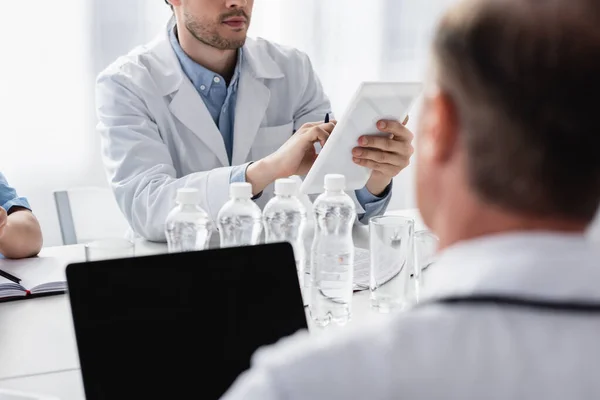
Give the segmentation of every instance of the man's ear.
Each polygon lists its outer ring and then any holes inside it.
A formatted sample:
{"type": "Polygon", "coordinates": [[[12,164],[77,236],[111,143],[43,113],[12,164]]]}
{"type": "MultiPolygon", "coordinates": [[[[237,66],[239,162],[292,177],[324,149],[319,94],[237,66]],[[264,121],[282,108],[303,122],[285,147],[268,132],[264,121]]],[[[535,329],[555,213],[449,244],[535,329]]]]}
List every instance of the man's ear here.
{"type": "Polygon", "coordinates": [[[436,89],[430,96],[429,100],[428,125],[428,137],[426,138],[429,155],[435,161],[441,163],[447,162],[453,155],[458,143],[459,135],[459,118],[456,106],[451,96],[442,90],[436,89]]]}

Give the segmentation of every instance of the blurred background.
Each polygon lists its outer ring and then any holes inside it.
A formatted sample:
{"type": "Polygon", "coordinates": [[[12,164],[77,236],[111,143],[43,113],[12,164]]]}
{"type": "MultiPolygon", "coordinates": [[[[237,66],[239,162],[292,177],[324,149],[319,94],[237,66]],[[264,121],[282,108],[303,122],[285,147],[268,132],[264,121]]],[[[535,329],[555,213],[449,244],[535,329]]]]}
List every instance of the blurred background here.
{"type": "MultiPolygon", "coordinates": [[[[107,186],[99,152],[99,140],[95,131],[94,82],[98,73],[119,56],[157,36],[172,14],[163,0],[66,0],[58,2],[43,0],[29,0],[25,10],[22,2],[8,1],[3,3],[0,15],[0,35],[4,38],[1,43],[0,84],[0,169],[20,194],[28,197],[42,225],[46,246],[62,244],[52,191],[84,186],[107,186]]],[[[439,16],[452,0],[256,0],[250,36],[260,36],[279,43],[296,47],[309,54],[339,119],[359,82],[366,80],[419,80],[424,76],[432,30],[439,16]]],[[[391,209],[414,207],[412,167],[396,179],[391,209]]],[[[409,125],[414,130],[415,114],[409,125]]]]}

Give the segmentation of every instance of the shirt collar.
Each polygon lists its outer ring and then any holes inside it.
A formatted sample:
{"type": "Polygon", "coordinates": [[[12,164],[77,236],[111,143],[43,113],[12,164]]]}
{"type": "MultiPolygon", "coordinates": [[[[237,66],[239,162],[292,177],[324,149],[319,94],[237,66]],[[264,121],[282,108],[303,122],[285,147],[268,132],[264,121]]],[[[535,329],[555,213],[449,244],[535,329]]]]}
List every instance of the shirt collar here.
{"type": "MultiPolygon", "coordinates": [[[[166,96],[178,90],[184,78],[185,74],[170,39],[170,34],[177,20],[172,16],[156,38],[147,45],[148,51],[152,56],[149,60],[152,67],[149,72],[157,84],[162,95],[166,96]]],[[[284,73],[269,51],[270,43],[263,39],[253,39],[248,37],[243,48],[243,61],[240,53],[238,56],[242,62],[238,62],[239,81],[243,75],[259,79],[281,79],[285,77],[284,73]]]]}
{"type": "Polygon", "coordinates": [[[560,300],[587,299],[600,300],[600,292],[597,287],[600,277],[600,250],[582,234],[567,234],[547,232],[522,232],[490,235],[456,244],[440,253],[438,259],[424,275],[423,299],[432,299],[451,296],[467,296],[477,294],[548,298],[560,300]]]}
{"type": "MultiPolygon", "coordinates": [[[[171,24],[168,28],[170,43],[179,61],[184,72],[190,80],[196,89],[200,90],[201,86],[205,87],[205,92],[209,92],[216,76],[225,83],[225,81],[223,77],[199,64],[193,60],[185,53],[180,44],[176,35],[176,24],[171,24]]],[[[242,64],[242,47],[238,51],[238,56],[233,76],[229,86],[235,89],[236,88],[240,73],[240,67],[242,64]]]]}

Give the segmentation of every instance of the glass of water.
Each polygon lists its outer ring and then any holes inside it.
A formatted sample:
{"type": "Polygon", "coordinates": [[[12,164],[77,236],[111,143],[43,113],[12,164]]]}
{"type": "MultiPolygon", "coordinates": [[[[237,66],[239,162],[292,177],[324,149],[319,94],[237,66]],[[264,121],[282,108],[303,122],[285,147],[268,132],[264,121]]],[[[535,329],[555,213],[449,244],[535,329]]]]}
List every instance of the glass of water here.
{"type": "Polygon", "coordinates": [[[439,240],[435,234],[425,228],[424,230],[415,231],[415,262],[418,275],[419,285],[422,289],[424,285],[424,273],[434,262],[436,258],[439,240]]]}
{"type": "Polygon", "coordinates": [[[122,238],[110,238],[108,239],[102,239],[90,242],[85,245],[85,256],[87,262],[110,259],[123,258],[129,258],[134,256],[134,244],[132,241],[122,238]]]}
{"type": "Polygon", "coordinates": [[[414,255],[414,219],[392,215],[375,217],[370,220],[369,229],[371,263],[370,272],[370,291],[371,307],[380,312],[390,312],[396,310],[401,310],[414,303],[418,295],[418,275],[415,270],[414,255]]]}

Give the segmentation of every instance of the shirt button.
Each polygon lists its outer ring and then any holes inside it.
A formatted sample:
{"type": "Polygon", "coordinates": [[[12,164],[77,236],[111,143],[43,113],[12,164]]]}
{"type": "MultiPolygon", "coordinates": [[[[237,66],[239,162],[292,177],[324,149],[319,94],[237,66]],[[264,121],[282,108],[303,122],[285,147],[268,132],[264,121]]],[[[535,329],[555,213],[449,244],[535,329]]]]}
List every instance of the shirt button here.
{"type": "Polygon", "coordinates": [[[205,85],[201,85],[200,88],[202,91],[206,90],[206,86],[205,85]]]}
{"type": "Polygon", "coordinates": [[[221,79],[218,77],[214,77],[214,82],[218,84],[219,82],[220,84],[221,79]]]}

